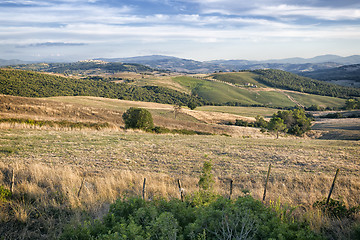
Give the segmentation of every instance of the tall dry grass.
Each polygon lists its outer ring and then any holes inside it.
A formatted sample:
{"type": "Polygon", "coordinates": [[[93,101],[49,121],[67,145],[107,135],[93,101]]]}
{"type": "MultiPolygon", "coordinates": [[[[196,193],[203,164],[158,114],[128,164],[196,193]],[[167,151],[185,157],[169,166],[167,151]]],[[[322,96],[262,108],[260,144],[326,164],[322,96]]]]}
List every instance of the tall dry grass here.
{"type": "MultiPolygon", "coordinates": [[[[15,182],[12,200],[8,202],[1,202],[0,207],[1,217],[0,234],[6,239],[44,239],[55,238],[59,235],[64,224],[71,222],[77,223],[82,221],[88,217],[93,218],[100,218],[107,213],[109,205],[118,198],[125,196],[141,196],[143,180],[146,176],[146,199],[150,200],[157,197],[163,197],[169,199],[180,197],[177,181],[177,177],[181,177],[182,185],[185,190],[185,195],[189,196],[198,190],[197,182],[199,178],[187,176],[172,176],[162,173],[141,173],[125,170],[89,171],[84,169],[65,166],[59,166],[51,167],[44,164],[34,164],[14,163],[10,166],[4,163],[0,163],[0,185],[9,187],[12,171],[15,173],[15,182]]],[[[270,177],[266,201],[278,201],[298,207],[298,217],[306,219],[314,230],[320,232],[325,228],[334,229],[334,235],[342,237],[347,233],[340,229],[348,229],[351,224],[340,220],[336,221],[330,219],[320,211],[311,206],[314,201],[327,194],[328,190],[328,184],[332,179],[328,176],[322,175],[307,179],[299,175],[287,175],[270,177]]],[[[251,176],[240,176],[234,179],[234,189],[232,197],[243,196],[249,194],[260,200],[263,194],[264,180],[251,176]]],[[[215,181],[215,192],[228,197],[229,191],[229,179],[216,176],[215,181]]],[[[360,183],[350,179],[338,181],[337,185],[343,187],[348,185],[349,191],[358,193],[360,189],[360,183]]]]}
{"type": "MultiPolygon", "coordinates": [[[[109,204],[115,201],[118,197],[140,195],[142,190],[142,182],[145,175],[127,171],[88,172],[83,170],[65,166],[50,167],[43,164],[31,164],[15,163],[10,166],[4,163],[0,163],[0,185],[10,188],[10,183],[13,169],[15,173],[15,182],[13,195],[11,201],[0,202],[0,235],[7,239],[43,239],[56,238],[60,233],[65,223],[69,223],[73,219],[84,220],[84,212],[92,218],[101,218],[108,210],[109,204]]],[[[180,197],[179,195],[175,180],[164,174],[157,174],[146,175],[148,183],[146,187],[146,198],[149,199],[160,196],[168,198],[180,197]]],[[[184,179],[184,185],[189,181],[193,181],[190,179],[184,179]]]]}

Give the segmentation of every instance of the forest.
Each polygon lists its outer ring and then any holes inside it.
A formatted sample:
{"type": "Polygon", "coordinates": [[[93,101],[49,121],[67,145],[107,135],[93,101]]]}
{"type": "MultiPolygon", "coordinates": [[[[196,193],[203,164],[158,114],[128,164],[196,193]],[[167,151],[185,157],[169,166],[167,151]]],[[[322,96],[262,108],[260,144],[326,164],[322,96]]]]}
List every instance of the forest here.
{"type": "Polygon", "coordinates": [[[330,84],[322,81],[316,80],[310,78],[304,77],[291,73],[279,70],[270,69],[268,70],[257,70],[251,71],[259,76],[255,77],[255,79],[260,82],[266,85],[273,87],[291,90],[319,95],[335,97],[343,98],[358,97],[360,96],[360,89],[339,86],[334,84],[330,84]]]}
{"type": "Polygon", "coordinates": [[[193,97],[184,93],[158,86],[144,86],[142,87],[131,85],[124,83],[114,83],[100,80],[82,79],[68,78],[52,75],[20,70],[10,70],[0,69],[0,94],[28,97],[41,97],[64,96],[91,96],[129,100],[137,101],[154,102],[168,104],[186,105],[190,100],[195,102],[198,105],[202,105],[206,102],[198,97],[193,97]]]}

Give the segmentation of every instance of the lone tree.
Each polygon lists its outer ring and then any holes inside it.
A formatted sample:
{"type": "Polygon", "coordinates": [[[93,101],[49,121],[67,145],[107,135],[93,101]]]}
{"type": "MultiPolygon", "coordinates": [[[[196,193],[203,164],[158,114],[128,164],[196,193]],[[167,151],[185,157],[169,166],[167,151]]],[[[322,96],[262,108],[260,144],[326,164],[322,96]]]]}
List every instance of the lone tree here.
{"type": "Polygon", "coordinates": [[[151,113],[147,110],[142,108],[138,108],[130,107],[122,116],[125,123],[125,128],[132,128],[137,129],[148,130],[154,128],[153,119],[151,113]]]}
{"type": "Polygon", "coordinates": [[[173,109],[174,113],[174,118],[176,119],[178,115],[181,111],[182,107],[181,104],[177,104],[179,105],[174,105],[173,109]]]}
{"type": "Polygon", "coordinates": [[[278,139],[280,130],[281,131],[286,132],[287,128],[286,123],[285,125],[284,120],[279,117],[273,117],[270,121],[268,125],[268,129],[271,131],[272,131],[276,132],[277,138],[278,139]]]}
{"type": "Polygon", "coordinates": [[[192,110],[194,110],[197,106],[197,104],[192,100],[190,100],[187,105],[189,109],[190,108],[192,110]]]}

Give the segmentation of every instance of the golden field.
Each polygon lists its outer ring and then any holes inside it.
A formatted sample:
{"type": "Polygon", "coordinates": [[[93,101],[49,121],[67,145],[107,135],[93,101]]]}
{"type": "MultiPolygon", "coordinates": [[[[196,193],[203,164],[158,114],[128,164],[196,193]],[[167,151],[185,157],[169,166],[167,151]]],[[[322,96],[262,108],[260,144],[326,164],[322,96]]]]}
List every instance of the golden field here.
{"type": "MultiPolygon", "coordinates": [[[[257,129],[223,125],[218,123],[242,118],[251,121],[254,116],[253,110],[236,108],[213,111],[193,111],[185,109],[175,118],[172,105],[135,102],[87,97],[63,97],[47,99],[40,99],[0,96],[1,101],[0,110],[0,118],[26,118],[40,120],[86,122],[109,122],[109,127],[98,130],[89,128],[78,129],[53,126],[40,126],[5,122],[0,124],[0,185],[10,188],[10,182],[14,171],[14,201],[1,203],[1,221],[11,223],[0,226],[0,234],[13,230],[13,236],[23,234],[23,239],[57,237],[60,231],[59,225],[82,218],[83,210],[92,216],[99,217],[106,212],[108,205],[120,196],[129,195],[141,195],[143,179],[147,179],[147,198],[161,197],[172,198],[180,198],[176,180],[180,178],[186,195],[198,190],[197,182],[204,160],[211,160],[216,183],[215,189],[220,194],[228,196],[230,179],[234,180],[234,190],[233,197],[249,194],[261,200],[268,166],[272,165],[266,200],[280,201],[297,207],[303,213],[311,213],[308,217],[313,219],[314,230],[327,222],[313,210],[312,205],[315,201],[327,197],[336,169],[341,169],[331,198],[342,199],[349,208],[360,204],[360,145],[359,141],[324,140],[307,137],[301,138],[285,136],[277,139],[271,133],[262,133],[257,129]],[[123,129],[122,113],[131,106],[147,107],[153,114],[155,125],[179,129],[183,128],[212,133],[215,135],[189,135],[155,134],[123,129]],[[39,229],[48,229],[43,234],[39,229]]],[[[271,115],[271,110],[267,111],[263,110],[265,116],[271,115]]],[[[314,136],[322,134],[314,132],[314,136]]]]}

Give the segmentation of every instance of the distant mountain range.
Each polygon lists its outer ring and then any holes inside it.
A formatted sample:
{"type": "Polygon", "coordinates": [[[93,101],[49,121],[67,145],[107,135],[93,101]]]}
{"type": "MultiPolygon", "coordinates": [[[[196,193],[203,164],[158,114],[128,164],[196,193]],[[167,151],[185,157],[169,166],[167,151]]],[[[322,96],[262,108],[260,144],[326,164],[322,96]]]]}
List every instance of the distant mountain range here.
{"type": "Polygon", "coordinates": [[[153,68],[163,69],[180,72],[193,73],[209,73],[217,71],[233,71],[244,70],[267,69],[269,68],[276,69],[298,73],[338,67],[343,65],[354,64],[360,64],[360,55],[355,55],[347,57],[343,57],[335,55],[325,55],[307,59],[303,58],[297,58],[277,59],[260,61],[242,60],[224,60],[202,61],[198,61],[168,56],[158,55],[151,55],[149,56],[142,56],[126,58],[100,58],[96,59],[109,62],[117,62],[136,63],[146,65],[153,68]]]}
{"type": "Polygon", "coordinates": [[[150,71],[155,69],[159,69],[187,73],[200,73],[229,72],[243,70],[272,69],[276,69],[294,73],[304,76],[345,86],[360,87],[360,55],[356,55],[345,57],[334,55],[324,55],[311,58],[297,58],[275,59],[261,61],[241,60],[225,60],[199,61],[168,56],[158,55],[151,55],[147,56],[141,56],[125,58],[99,58],[92,60],[76,62],[77,63],[52,63],[46,64],[38,63],[28,64],[31,62],[18,60],[0,60],[0,66],[13,66],[16,68],[31,70],[56,72],[61,73],[67,72],[71,74],[75,74],[87,72],[94,69],[94,63],[97,69],[100,65],[93,62],[101,61],[105,62],[102,67],[107,71],[150,71]],[[134,64],[139,64],[135,66],[129,66],[121,63],[134,64]]]}
{"type": "MultiPolygon", "coordinates": [[[[334,55],[324,55],[311,58],[299,58],[273,59],[260,61],[244,60],[223,60],[199,61],[168,56],[160,55],[151,55],[147,56],[141,56],[125,58],[100,58],[94,59],[109,62],[133,63],[146,65],[152,68],[169,70],[173,71],[191,73],[211,73],[217,71],[233,71],[244,70],[267,69],[269,68],[274,69],[278,69],[295,73],[303,72],[307,72],[338,67],[345,65],[360,64],[360,55],[356,55],[345,57],[334,55]]],[[[10,60],[6,60],[0,59],[0,66],[18,65],[20,64],[39,63],[34,61],[10,60]]],[[[49,61],[45,61],[46,63],[50,63],[49,61]]]]}
{"type": "Polygon", "coordinates": [[[0,67],[3,66],[17,65],[20,64],[28,64],[33,63],[35,62],[28,61],[24,61],[16,59],[8,60],[0,59],[0,67]]]}

